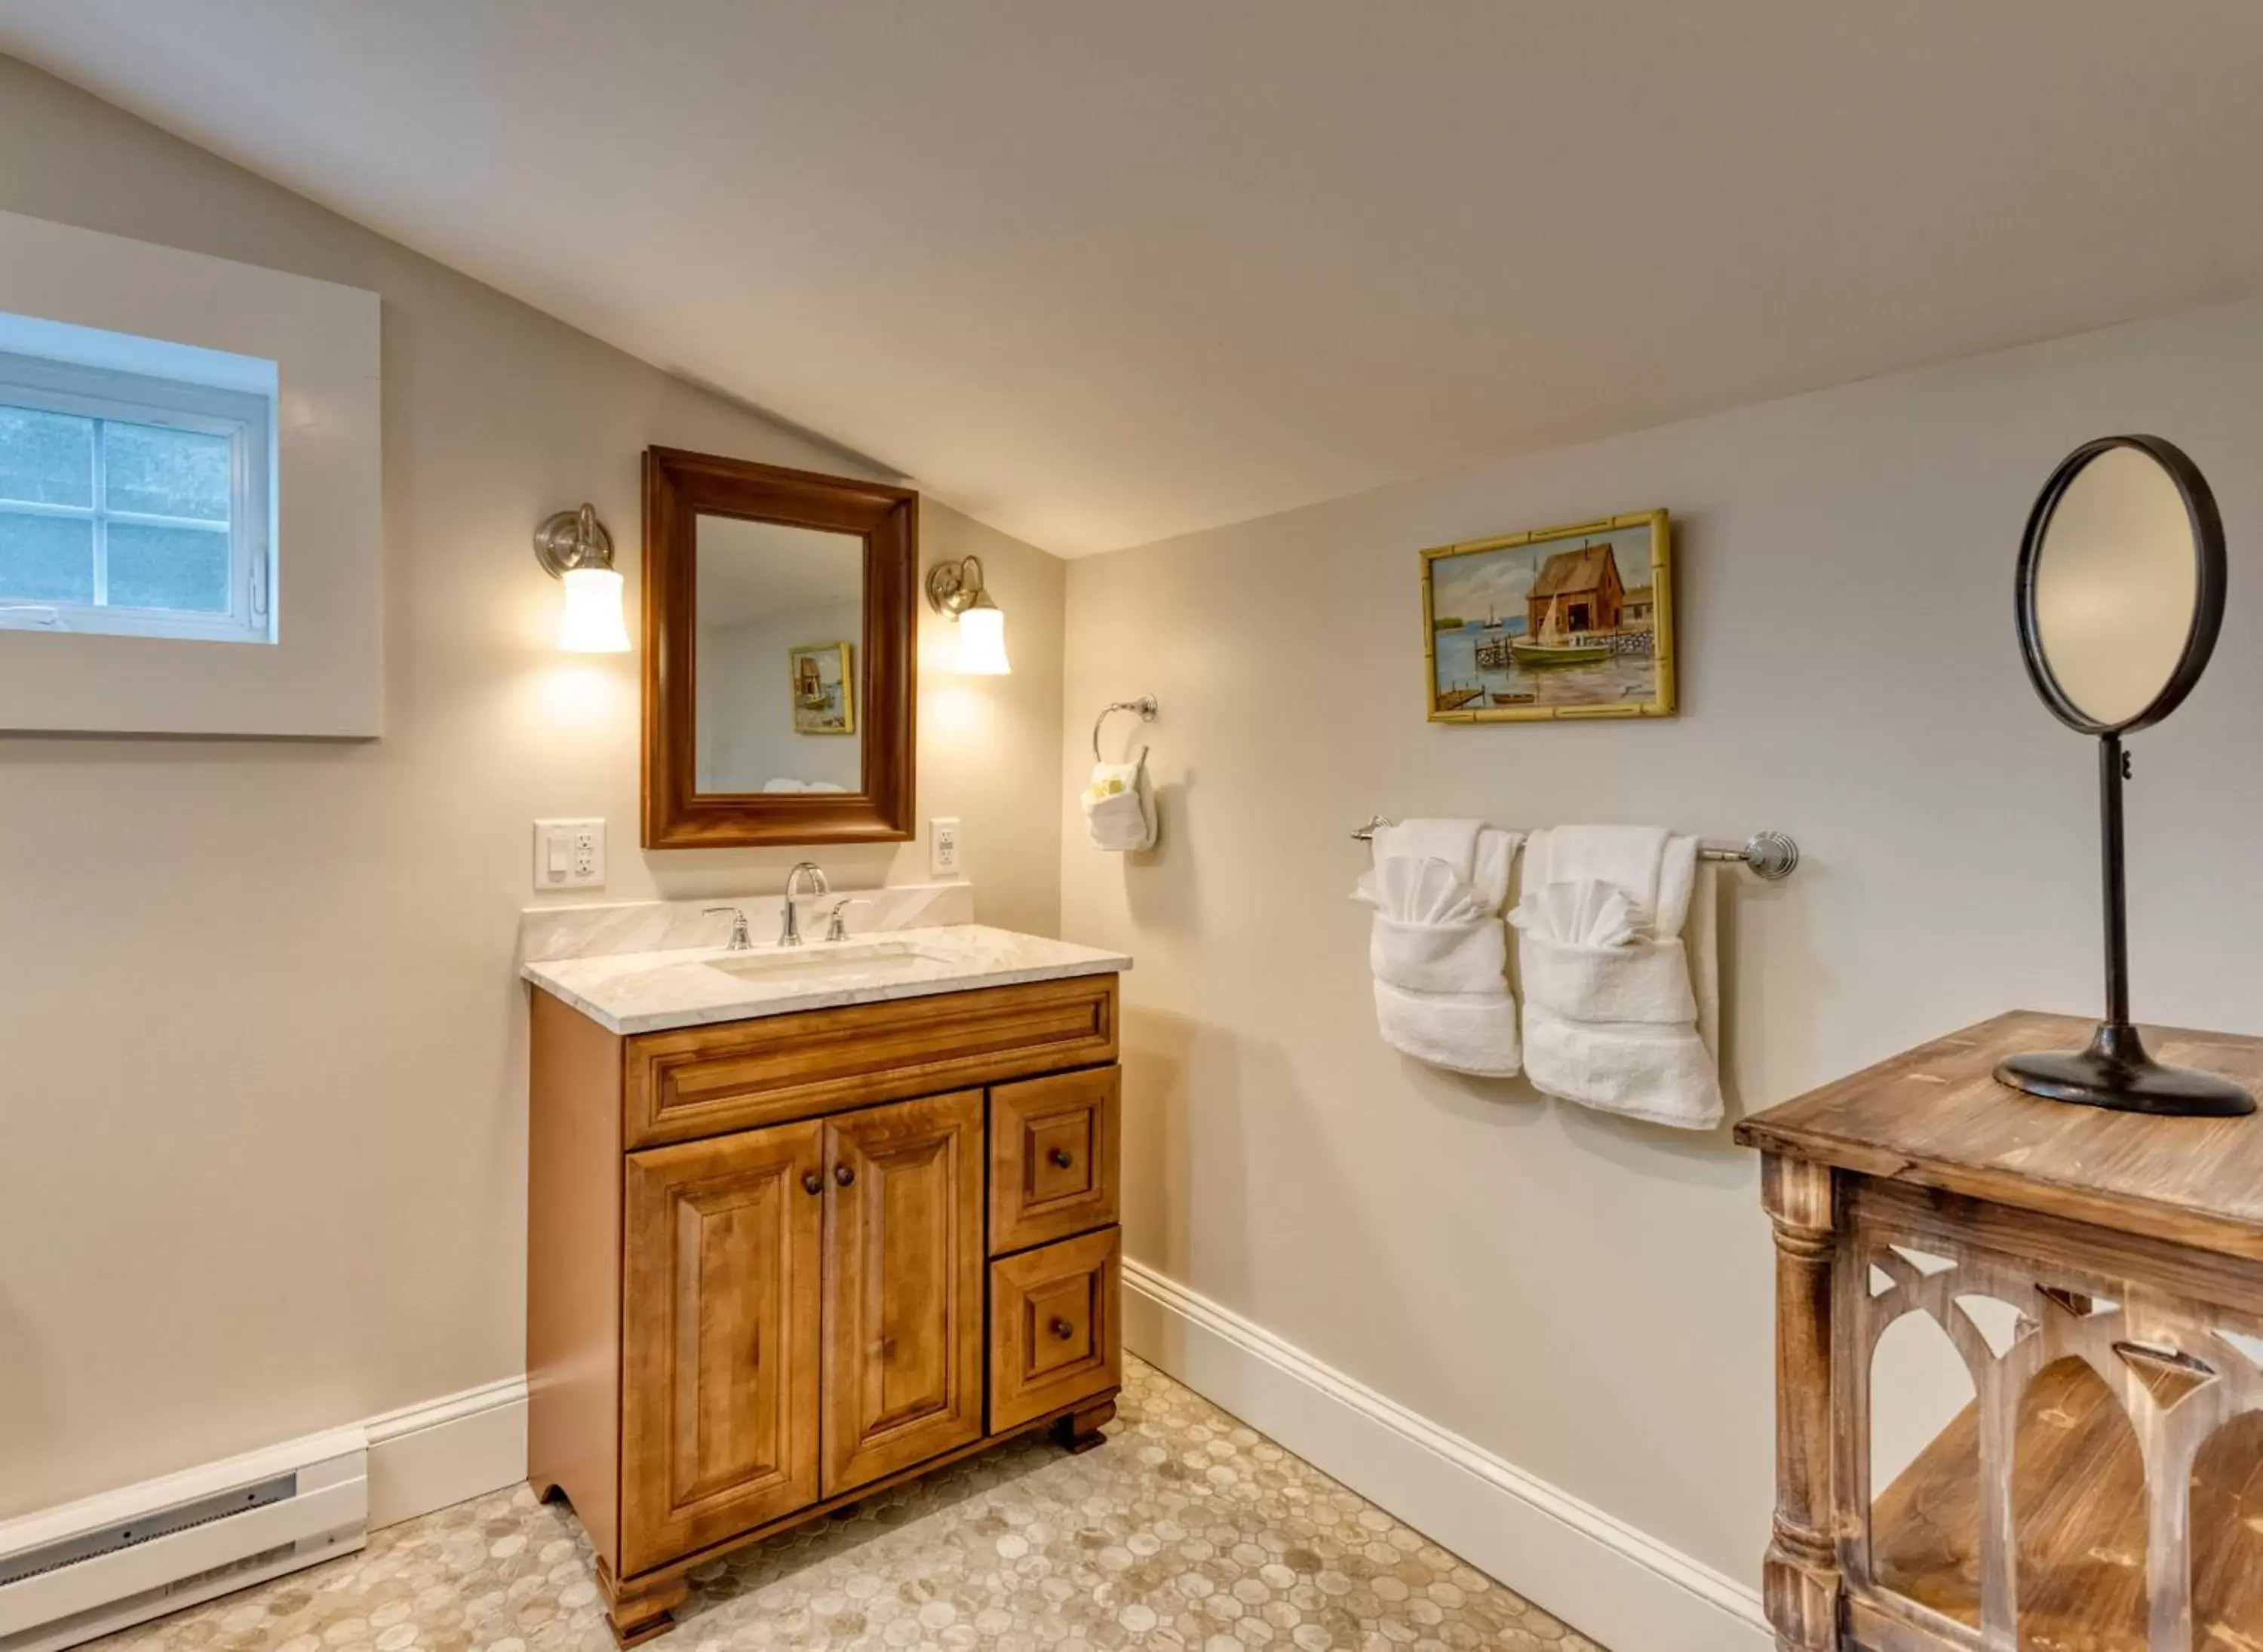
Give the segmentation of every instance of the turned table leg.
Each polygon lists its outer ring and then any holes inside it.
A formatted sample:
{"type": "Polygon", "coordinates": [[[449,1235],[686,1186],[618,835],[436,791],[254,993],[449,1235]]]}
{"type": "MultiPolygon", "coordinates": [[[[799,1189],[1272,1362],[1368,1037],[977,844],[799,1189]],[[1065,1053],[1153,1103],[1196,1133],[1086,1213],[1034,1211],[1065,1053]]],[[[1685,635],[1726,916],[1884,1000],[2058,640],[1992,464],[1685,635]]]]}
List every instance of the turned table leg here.
{"type": "Polygon", "coordinates": [[[1834,1248],[1832,1170],[1827,1166],[1771,1156],[1763,1163],[1763,1203],[1773,1224],[1776,1252],[1776,1501],[1772,1539],[1763,1567],[1763,1599],[1781,1652],[1837,1652],[1841,1583],[1836,1547],[1833,1477],[1832,1284],[1834,1248]]]}

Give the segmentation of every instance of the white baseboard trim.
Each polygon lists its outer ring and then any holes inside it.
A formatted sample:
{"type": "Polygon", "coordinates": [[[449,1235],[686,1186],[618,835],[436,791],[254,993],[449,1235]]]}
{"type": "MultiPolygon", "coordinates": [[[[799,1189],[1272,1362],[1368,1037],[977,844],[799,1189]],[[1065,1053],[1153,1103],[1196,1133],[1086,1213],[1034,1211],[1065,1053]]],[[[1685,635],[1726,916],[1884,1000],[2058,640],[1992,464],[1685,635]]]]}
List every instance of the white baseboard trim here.
{"type": "Polygon", "coordinates": [[[374,1530],[513,1484],[527,1475],[526,1417],[528,1388],[524,1376],[516,1376],[374,1417],[364,1424],[369,1444],[369,1527],[374,1530]]]}
{"type": "Polygon", "coordinates": [[[1248,1320],[1134,1260],[1124,1262],[1125,1340],[1132,1351],[1614,1652],[1768,1652],[1774,1644],[1757,1591],[1539,1479],[1349,1378],[1248,1320]]]}

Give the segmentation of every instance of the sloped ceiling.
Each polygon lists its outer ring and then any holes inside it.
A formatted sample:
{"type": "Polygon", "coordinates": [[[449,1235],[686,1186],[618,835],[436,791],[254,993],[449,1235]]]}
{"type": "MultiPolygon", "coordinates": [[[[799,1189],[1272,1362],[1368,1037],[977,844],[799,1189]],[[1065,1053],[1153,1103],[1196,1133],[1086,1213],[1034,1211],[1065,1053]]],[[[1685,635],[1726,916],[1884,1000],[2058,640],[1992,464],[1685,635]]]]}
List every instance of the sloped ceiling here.
{"type": "Polygon", "coordinates": [[[1066,555],[1095,552],[1318,501],[1411,475],[2263,289],[2263,5],[2243,0],[0,0],[0,47],[631,351],[868,454],[1005,531],[1066,555]]]}

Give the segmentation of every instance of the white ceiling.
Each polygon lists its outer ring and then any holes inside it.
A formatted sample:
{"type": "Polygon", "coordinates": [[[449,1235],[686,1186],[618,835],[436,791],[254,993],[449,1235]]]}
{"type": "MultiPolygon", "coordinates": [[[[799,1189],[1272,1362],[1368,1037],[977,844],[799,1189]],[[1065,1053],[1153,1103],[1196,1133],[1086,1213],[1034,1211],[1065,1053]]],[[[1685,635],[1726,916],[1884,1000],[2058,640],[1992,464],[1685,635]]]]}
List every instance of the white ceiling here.
{"type": "Polygon", "coordinates": [[[622,346],[865,453],[1002,529],[1062,554],[1083,554],[1281,510],[1414,474],[2263,289],[2263,7],[2252,0],[0,0],[0,47],[622,346]]]}

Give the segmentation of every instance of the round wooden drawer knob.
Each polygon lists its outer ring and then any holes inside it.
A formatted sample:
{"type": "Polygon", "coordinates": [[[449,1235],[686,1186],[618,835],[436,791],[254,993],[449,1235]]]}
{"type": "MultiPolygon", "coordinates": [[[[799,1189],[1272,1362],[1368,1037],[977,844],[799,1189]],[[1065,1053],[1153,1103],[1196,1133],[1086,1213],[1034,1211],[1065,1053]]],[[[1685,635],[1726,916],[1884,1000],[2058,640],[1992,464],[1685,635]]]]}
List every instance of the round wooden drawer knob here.
{"type": "Polygon", "coordinates": [[[1057,1168],[1065,1170],[1070,1168],[1074,1163],[1074,1156],[1066,1148],[1056,1147],[1050,1151],[1049,1156],[1051,1163],[1057,1168]]]}
{"type": "Polygon", "coordinates": [[[837,1185],[844,1188],[852,1185],[855,1179],[855,1171],[851,1166],[844,1163],[835,1167],[835,1177],[837,1185]]]}
{"type": "Polygon", "coordinates": [[[821,1191],[822,1178],[819,1172],[812,1170],[805,1173],[801,1179],[802,1185],[806,1192],[813,1195],[818,1194],[821,1191]]]}
{"type": "Polygon", "coordinates": [[[1050,1329],[1056,1337],[1064,1340],[1071,1338],[1074,1333],[1074,1328],[1071,1322],[1065,1318],[1056,1317],[1052,1320],[1050,1329]]]}

